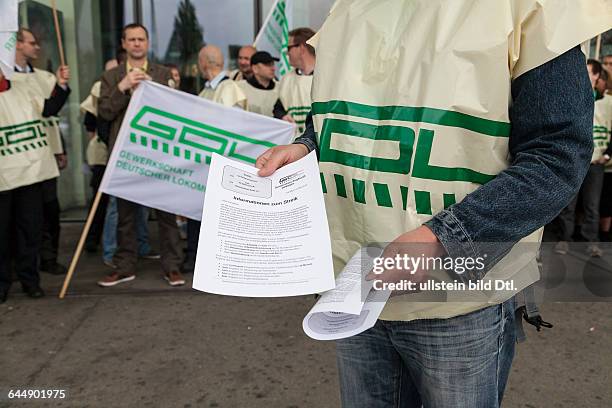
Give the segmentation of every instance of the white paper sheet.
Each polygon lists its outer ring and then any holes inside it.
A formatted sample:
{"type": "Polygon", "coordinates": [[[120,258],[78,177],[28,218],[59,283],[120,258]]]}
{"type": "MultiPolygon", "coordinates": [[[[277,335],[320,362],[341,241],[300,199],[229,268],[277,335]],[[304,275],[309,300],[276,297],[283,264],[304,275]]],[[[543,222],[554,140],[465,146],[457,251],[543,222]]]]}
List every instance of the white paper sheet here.
{"type": "Polygon", "coordinates": [[[337,312],[326,312],[310,313],[303,319],[303,331],[310,337],[317,340],[335,340],[350,337],[361,333],[374,326],[384,307],[390,295],[390,292],[371,290],[366,299],[363,308],[359,314],[353,314],[337,312]]]}
{"type": "Polygon", "coordinates": [[[372,282],[365,281],[365,276],[371,269],[373,258],[378,256],[382,253],[382,249],[376,248],[361,248],[349,261],[336,280],[336,288],[324,293],[303,320],[303,330],[310,337],[317,340],[334,340],[354,336],[374,326],[390,296],[391,291],[377,291],[372,288],[372,282]]]}
{"type": "Polygon", "coordinates": [[[272,297],[304,295],[323,292],[333,288],[335,284],[328,227],[318,166],[315,153],[311,153],[303,159],[281,168],[270,177],[262,178],[257,175],[257,168],[213,154],[209,175],[203,213],[193,285],[194,289],[216,294],[253,297],[272,297]]]}

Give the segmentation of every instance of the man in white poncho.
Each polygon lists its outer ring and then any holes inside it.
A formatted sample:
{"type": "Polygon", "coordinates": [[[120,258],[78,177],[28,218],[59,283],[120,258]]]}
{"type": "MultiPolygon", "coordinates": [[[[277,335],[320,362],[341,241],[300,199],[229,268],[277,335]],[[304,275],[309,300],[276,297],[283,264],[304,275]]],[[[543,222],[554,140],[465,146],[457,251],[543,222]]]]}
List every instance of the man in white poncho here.
{"type": "MultiPolygon", "coordinates": [[[[32,298],[39,298],[44,296],[38,271],[38,255],[42,239],[43,207],[43,182],[58,177],[59,173],[52,145],[57,142],[58,133],[53,132],[53,124],[48,117],[56,114],[65,102],[68,94],[59,92],[52,96],[42,94],[36,86],[32,86],[30,77],[25,75],[16,75],[9,81],[5,81],[0,71],[0,83],[4,83],[7,90],[0,92],[0,303],[5,302],[12,283],[11,272],[12,265],[25,293],[32,298]]],[[[65,83],[68,77],[62,76],[57,78],[59,83],[65,83]]]]}
{"type": "Polygon", "coordinates": [[[322,185],[325,196],[336,273],[359,248],[374,242],[392,242],[384,254],[390,257],[397,253],[420,256],[410,252],[410,243],[425,245],[426,255],[453,259],[484,259],[484,270],[466,272],[417,270],[413,275],[399,269],[389,269],[374,278],[385,283],[404,279],[418,281],[452,275],[457,279],[512,282],[516,291],[470,291],[470,302],[449,290],[442,301],[428,302],[424,293],[407,294],[390,299],[375,326],[362,334],[336,342],[343,407],[499,407],[513,359],[515,338],[515,294],[538,280],[539,274],[535,259],[543,225],[553,219],[575,194],[587,170],[592,152],[593,96],[579,44],[612,27],[612,5],[606,0],[498,0],[414,0],[339,0],[313,43],[318,54],[312,94],[312,119],[307,121],[305,134],[293,145],[273,148],[257,160],[262,177],[316,149],[319,153],[322,185]]]}

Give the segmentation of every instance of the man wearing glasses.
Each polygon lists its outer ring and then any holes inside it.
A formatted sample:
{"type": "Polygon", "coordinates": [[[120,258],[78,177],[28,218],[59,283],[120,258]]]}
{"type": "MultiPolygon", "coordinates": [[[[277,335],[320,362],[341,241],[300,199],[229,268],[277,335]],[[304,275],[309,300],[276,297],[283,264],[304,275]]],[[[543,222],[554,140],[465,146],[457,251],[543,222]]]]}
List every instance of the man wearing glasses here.
{"type": "MultiPolygon", "coordinates": [[[[44,118],[49,118],[46,122],[50,137],[49,141],[51,149],[55,156],[60,171],[67,167],[67,158],[60,135],[59,120],[56,116],[63,106],[70,92],[68,85],[70,71],[68,66],[60,66],[55,75],[43,70],[37,69],[32,66],[32,62],[38,59],[41,48],[33,32],[26,28],[21,27],[17,34],[14,81],[15,85],[22,84],[32,92],[45,99],[45,106],[42,114],[44,118]],[[23,81],[18,80],[22,77],[23,81]]],[[[64,274],[67,270],[65,266],[57,262],[60,236],[60,207],[57,195],[57,177],[42,182],[43,206],[42,241],[40,251],[40,262],[39,269],[44,272],[59,275],[64,274]]]]}
{"type": "Polygon", "coordinates": [[[314,48],[306,43],[315,33],[311,28],[298,28],[289,32],[288,51],[289,63],[294,69],[283,77],[279,85],[279,98],[274,107],[274,117],[280,119],[297,124],[299,134],[303,133],[307,114],[310,112],[311,100],[310,93],[312,85],[312,81],[316,59],[314,48]]]}

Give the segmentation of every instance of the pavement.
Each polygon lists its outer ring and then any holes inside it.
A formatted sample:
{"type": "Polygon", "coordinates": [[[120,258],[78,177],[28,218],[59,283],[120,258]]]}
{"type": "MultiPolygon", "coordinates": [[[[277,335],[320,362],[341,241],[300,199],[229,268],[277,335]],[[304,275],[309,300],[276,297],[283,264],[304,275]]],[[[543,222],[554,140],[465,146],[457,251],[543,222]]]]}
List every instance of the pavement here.
{"type": "MultiPolygon", "coordinates": [[[[100,288],[94,282],[110,270],[103,265],[99,255],[83,254],[67,297],[63,301],[57,298],[63,277],[42,274],[46,298],[34,300],[24,297],[16,283],[8,301],[0,306],[0,407],[50,406],[55,407],[302,407],[331,408],[340,406],[334,343],[310,340],[302,331],[301,321],[315,300],[311,296],[279,299],[256,299],[225,297],[196,292],[189,287],[171,288],[162,279],[159,261],[141,260],[137,279],[115,288],[100,288]],[[7,394],[10,389],[65,390],[65,399],[8,401],[7,394]]],[[[554,324],[555,328],[538,333],[528,326],[528,341],[518,346],[503,406],[532,408],[549,407],[612,407],[612,303],[548,303],[542,308],[544,318],[554,324]]],[[[82,223],[63,223],[60,261],[67,265],[75,249],[82,223]]],[[[151,224],[153,243],[157,228],[151,224]]]]}

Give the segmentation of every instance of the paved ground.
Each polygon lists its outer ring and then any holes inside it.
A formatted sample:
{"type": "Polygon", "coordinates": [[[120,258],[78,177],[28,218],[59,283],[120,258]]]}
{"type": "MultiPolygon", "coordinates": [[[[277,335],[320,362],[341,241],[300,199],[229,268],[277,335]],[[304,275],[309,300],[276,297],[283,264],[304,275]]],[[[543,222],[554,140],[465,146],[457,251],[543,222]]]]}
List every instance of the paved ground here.
{"type": "MultiPolygon", "coordinates": [[[[94,281],[107,271],[96,256],[86,256],[82,259],[68,297],[61,302],[56,297],[63,278],[43,275],[43,285],[49,296],[40,300],[30,300],[19,293],[17,284],[8,302],[0,307],[0,406],[183,407],[339,407],[339,399],[333,343],[311,341],[302,333],[301,320],[313,302],[311,297],[285,299],[241,299],[197,293],[188,288],[171,289],[161,279],[158,262],[142,261],[142,271],[136,280],[120,288],[100,289],[94,281]],[[8,388],[67,389],[67,400],[42,403],[8,403],[5,397],[8,388]]],[[[553,330],[537,334],[532,330],[528,342],[519,346],[503,407],[612,407],[612,304],[599,303],[548,304],[544,308],[545,318],[556,325],[553,330]]],[[[65,224],[62,260],[67,263],[76,244],[80,224],[65,224]]]]}

